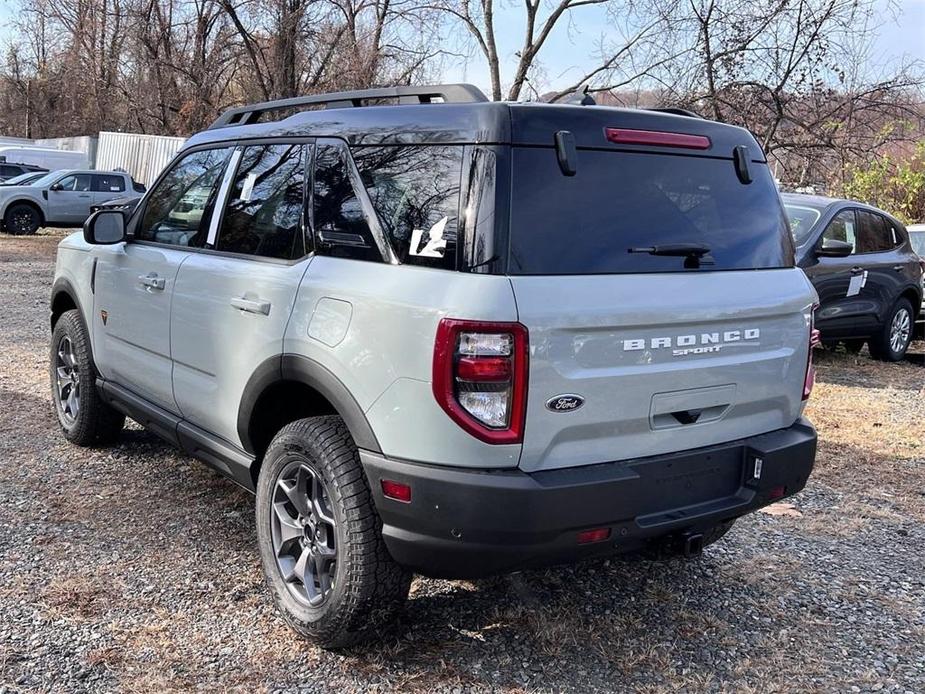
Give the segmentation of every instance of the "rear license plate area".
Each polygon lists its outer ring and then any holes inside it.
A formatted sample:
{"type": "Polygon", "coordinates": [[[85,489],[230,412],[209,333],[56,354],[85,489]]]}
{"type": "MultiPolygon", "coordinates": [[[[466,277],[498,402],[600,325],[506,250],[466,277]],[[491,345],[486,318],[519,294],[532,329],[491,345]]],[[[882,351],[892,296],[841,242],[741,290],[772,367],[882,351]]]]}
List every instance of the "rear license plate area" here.
{"type": "Polygon", "coordinates": [[[638,482],[640,494],[635,516],[647,515],[700,504],[734,496],[742,486],[743,450],[736,447],[688,456],[682,456],[640,463],[630,467],[639,477],[638,482]]]}

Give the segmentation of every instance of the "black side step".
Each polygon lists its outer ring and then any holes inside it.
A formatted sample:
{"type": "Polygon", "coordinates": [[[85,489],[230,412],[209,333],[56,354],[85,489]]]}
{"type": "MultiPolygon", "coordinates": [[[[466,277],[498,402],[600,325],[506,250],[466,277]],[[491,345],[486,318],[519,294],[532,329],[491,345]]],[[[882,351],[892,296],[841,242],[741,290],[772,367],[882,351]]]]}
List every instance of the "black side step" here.
{"type": "Polygon", "coordinates": [[[98,377],[97,387],[105,402],[137,422],[146,429],[189,455],[202,461],[223,475],[249,491],[255,492],[251,471],[255,458],[237,447],[207,432],[120,386],[98,377]]]}

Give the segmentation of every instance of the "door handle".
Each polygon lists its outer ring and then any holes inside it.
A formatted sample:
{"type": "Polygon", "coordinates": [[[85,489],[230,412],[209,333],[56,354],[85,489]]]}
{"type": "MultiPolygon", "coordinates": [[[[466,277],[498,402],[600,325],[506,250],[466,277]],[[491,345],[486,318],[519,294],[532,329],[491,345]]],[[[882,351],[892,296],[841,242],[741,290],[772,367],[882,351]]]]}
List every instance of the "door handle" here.
{"type": "Polygon", "coordinates": [[[165,289],[166,283],[165,279],[160,277],[155,273],[150,273],[147,275],[140,275],[138,278],[140,284],[149,289],[161,291],[165,289]]]}
{"type": "Polygon", "coordinates": [[[246,312],[264,315],[268,315],[270,311],[271,305],[270,301],[252,300],[242,297],[233,297],[230,301],[230,306],[246,312]]]}
{"type": "Polygon", "coordinates": [[[893,269],[898,272],[901,272],[905,270],[905,266],[900,264],[898,264],[893,266],[893,269]]]}
{"type": "Polygon", "coordinates": [[[851,273],[855,275],[860,274],[865,270],[860,266],[856,266],[851,268],[851,273]]]}
{"type": "Polygon", "coordinates": [[[77,196],[81,198],[87,198],[92,197],[88,194],[81,194],[77,196]]]}

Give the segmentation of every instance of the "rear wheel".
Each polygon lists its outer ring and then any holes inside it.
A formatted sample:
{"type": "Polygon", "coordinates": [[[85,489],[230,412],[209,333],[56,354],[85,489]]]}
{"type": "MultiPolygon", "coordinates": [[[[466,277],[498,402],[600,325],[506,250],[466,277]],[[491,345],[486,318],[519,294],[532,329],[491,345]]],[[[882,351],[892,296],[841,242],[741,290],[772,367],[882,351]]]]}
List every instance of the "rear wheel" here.
{"type": "Polygon", "coordinates": [[[11,235],[31,235],[36,233],[42,222],[41,215],[35,207],[26,203],[18,203],[11,206],[7,211],[4,217],[4,227],[11,235]]]}
{"type": "Polygon", "coordinates": [[[396,564],[388,553],[381,534],[381,526],[354,443],[343,421],[334,415],[300,420],[284,427],[271,442],[261,468],[257,491],[256,518],[260,552],[267,582],[276,605],[293,630],[325,648],[338,648],[375,638],[392,624],[402,608],[410,587],[410,574],[396,564]]]}
{"type": "Polygon", "coordinates": [[[869,341],[869,349],[872,356],[877,359],[886,361],[895,362],[903,360],[912,338],[913,316],[912,306],[908,299],[900,298],[894,306],[880,332],[869,341]]]}
{"type": "Polygon", "coordinates": [[[71,442],[83,446],[89,446],[109,443],[115,440],[124,426],[125,416],[113,409],[102,400],[95,386],[95,367],[90,349],[90,343],[85,326],[78,310],[74,309],[63,313],[55,324],[52,335],[50,355],[50,378],[52,395],[56,413],[65,437],[71,442]]]}

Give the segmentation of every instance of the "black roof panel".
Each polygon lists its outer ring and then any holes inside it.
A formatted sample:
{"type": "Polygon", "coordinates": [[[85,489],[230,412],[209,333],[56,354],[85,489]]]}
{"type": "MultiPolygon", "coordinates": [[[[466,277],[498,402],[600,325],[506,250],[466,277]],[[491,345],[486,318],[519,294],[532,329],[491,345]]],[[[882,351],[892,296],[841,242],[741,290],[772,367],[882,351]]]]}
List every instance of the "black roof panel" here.
{"type": "Polygon", "coordinates": [[[747,145],[753,160],[764,161],[764,156],[752,135],[744,129],[704,119],[640,109],[534,103],[485,102],[481,103],[446,103],[372,106],[304,111],[296,113],[283,120],[214,128],[195,135],[187,141],[187,147],[222,141],[283,137],[340,137],[355,145],[390,144],[510,144],[532,146],[553,146],[555,132],[562,130],[571,131],[578,147],[654,151],[679,152],[676,148],[612,144],[605,138],[604,129],[610,127],[706,135],[712,142],[709,150],[683,150],[684,154],[731,158],[734,146],[747,145]]]}

